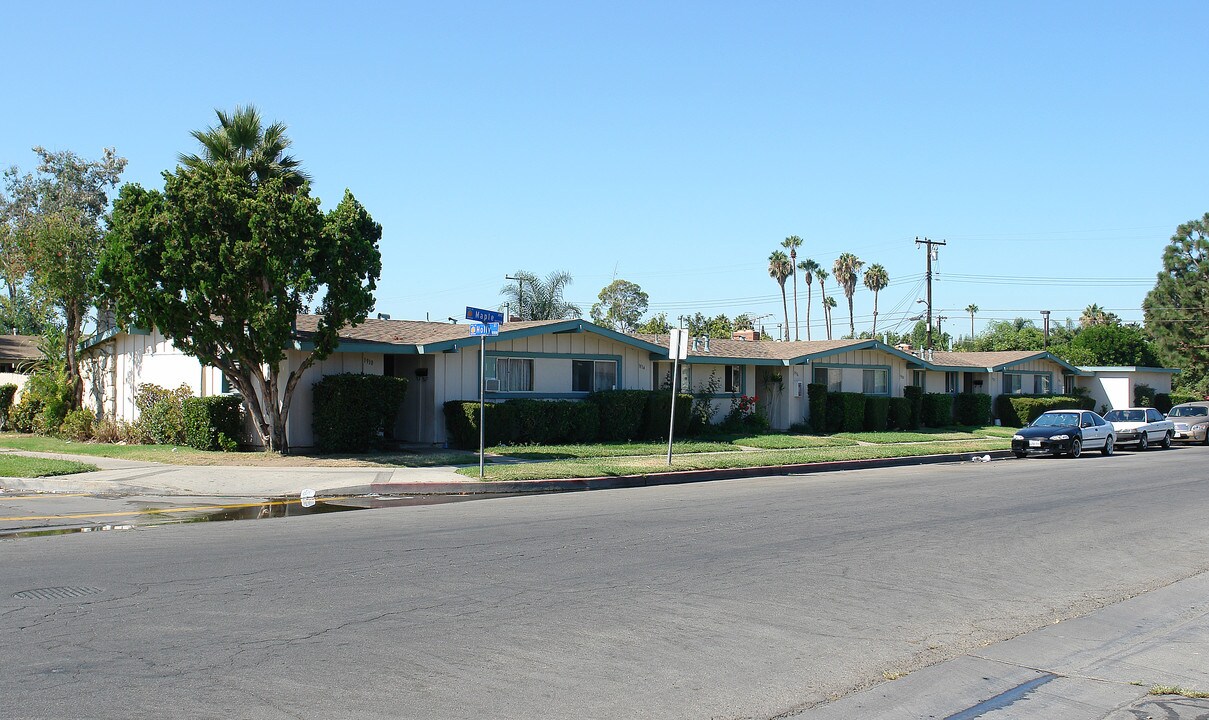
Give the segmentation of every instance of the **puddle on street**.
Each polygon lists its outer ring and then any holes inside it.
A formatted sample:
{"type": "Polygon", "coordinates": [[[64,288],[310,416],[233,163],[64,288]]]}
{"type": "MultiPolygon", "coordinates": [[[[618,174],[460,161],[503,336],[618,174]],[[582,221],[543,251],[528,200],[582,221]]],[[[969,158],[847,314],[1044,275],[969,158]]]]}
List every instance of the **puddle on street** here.
{"type": "MultiPolygon", "coordinates": [[[[0,540],[120,530],[169,525],[296,517],[373,509],[438,505],[512,496],[516,494],[469,494],[461,495],[403,496],[358,496],[327,498],[315,498],[313,503],[305,507],[300,497],[277,498],[260,502],[223,505],[217,504],[192,507],[182,506],[133,510],[128,514],[114,514],[131,519],[115,523],[47,527],[47,526],[0,530],[0,540]]],[[[64,521],[71,520],[70,516],[63,516],[64,521]]]]}

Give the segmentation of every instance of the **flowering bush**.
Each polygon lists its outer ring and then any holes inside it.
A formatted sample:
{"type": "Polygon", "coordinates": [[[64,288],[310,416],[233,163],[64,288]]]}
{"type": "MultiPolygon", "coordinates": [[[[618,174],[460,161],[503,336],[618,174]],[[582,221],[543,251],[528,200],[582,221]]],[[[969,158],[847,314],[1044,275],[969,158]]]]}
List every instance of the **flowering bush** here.
{"type": "Polygon", "coordinates": [[[769,422],[759,410],[757,406],[758,396],[741,395],[732,397],[731,409],[721,424],[722,429],[729,432],[742,431],[763,431],[769,429],[769,422]]]}

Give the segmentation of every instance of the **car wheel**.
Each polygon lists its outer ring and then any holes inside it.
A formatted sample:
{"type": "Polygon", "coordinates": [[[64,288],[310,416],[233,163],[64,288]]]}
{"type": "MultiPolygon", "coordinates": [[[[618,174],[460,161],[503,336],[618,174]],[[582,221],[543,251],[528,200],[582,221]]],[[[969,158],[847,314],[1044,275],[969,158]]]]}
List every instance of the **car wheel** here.
{"type": "Polygon", "coordinates": [[[1021,459],[1027,458],[1027,454],[1028,453],[1016,451],[1018,452],[1014,452],[1015,457],[1021,459]]]}
{"type": "Polygon", "coordinates": [[[1105,456],[1109,456],[1113,455],[1114,451],[1114,446],[1113,439],[1110,435],[1105,441],[1105,443],[1102,449],[1102,454],[1105,456]]]}
{"type": "Polygon", "coordinates": [[[1078,439],[1076,439],[1071,441],[1070,449],[1068,453],[1071,458],[1078,458],[1081,454],[1081,441],[1078,439]]]}
{"type": "Polygon", "coordinates": [[[1172,432],[1168,430],[1165,434],[1163,439],[1160,444],[1163,449],[1169,449],[1172,445],[1172,432]]]}
{"type": "Polygon", "coordinates": [[[1147,433],[1143,432],[1140,436],[1137,446],[1138,451],[1146,451],[1149,445],[1147,433]]]}

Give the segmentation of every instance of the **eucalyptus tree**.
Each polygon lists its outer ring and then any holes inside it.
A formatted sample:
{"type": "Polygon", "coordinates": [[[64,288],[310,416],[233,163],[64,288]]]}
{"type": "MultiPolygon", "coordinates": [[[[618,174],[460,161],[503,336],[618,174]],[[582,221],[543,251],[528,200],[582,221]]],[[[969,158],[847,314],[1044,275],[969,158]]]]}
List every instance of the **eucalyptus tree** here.
{"type": "Polygon", "coordinates": [[[503,285],[500,291],[508,305],[517,307],[517,320],[551,320],[570,319],[582,317],[582,309],[578,306],[564,299],[564,291],[574,280],[567,271],[553,271],[543,279],[528,271],[516,271],[511,277],[517,282],[503,285]]]}
{"type": "Polygon", "coordinates": [[[832,339],[830,313],[830,306],[828,305],[825,287],[825,282],[830,276],[829,272],[824,268],[820,266],[815,268],[814,275],[819,280],[820,286],[821,299],[824,315],[824,320],[827,332],[827,340],[832,339]]]}
{"type": "Polygon", "coordinates": [[[785,288],[785,284],[790,275],[794,275],[794,267],[785,253],[777,249],[769,257],[769,264],[768,268],[769,276],[778,282],[783,300],[783,309],[786,320],[783,339],[789,340],[789,330],[788,311],[785,288]]]}
{"type": "Polygon", "coordinates": [[[806,282],[808,297],[806,318],[807,320],[807,340],[811,340],[811,316],[812,288],[813,278],[814,274],[820,270],[819,264],[812,259],[806,259],[797,263],[797,269],[802,271],[805,284],[806,282]]]}
{"type": "Polygon", "coordinates": [[[836,280],[840,285],[846,297],[849,311],[850,334],[855,338],[855,330],[853,312],[853,297],[860,271],[864,263],[851,253],[842,253],[833,263],[833,273],[836,280]]]}
{"type": "Polygon", "coordinates": [[[802,246],[803,241],[799,236],[793,235],[786,238],[782,243],[781,246],[789,251],[790,269],[793,279],[794,321],[794,340],[800,340],[798,315],[797,278],[796,269],[796,252],[797,248],[802,246]]]}
{"type": "Polygon", "coordinates": [[[880,291],[886,288],[889,283],[889,278],[888,273],[882,265],[878,264],[873,264],[866,271],[863,278],[863,282],[866,288],[872,291],[874,296],[873,320],[871,333],[876,339],[878,312],[878,299],[880,291]]]}

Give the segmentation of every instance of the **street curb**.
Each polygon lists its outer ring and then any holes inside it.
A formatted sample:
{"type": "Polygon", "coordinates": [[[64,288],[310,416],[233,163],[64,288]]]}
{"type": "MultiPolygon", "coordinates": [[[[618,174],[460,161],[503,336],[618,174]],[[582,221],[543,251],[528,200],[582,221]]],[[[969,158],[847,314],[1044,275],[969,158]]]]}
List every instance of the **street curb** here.
{"type": "Polygon", "coordinates": [[[709,470],[693,470],[626,476],[608,476],[545,480],[499,481],[482,481],[475,479],[457,482],[387,482],[370,484],[370,492],[381,495],[492,494],[548,493],[633,488],[769,476],[776,476],[935,464],[966,460],[975,457],[989,456],[993,459],[1004,459],[1012,456],[1010,449],[979,453],[967,452],[950,454],[793,464],[789,465],[709,470]]]}

